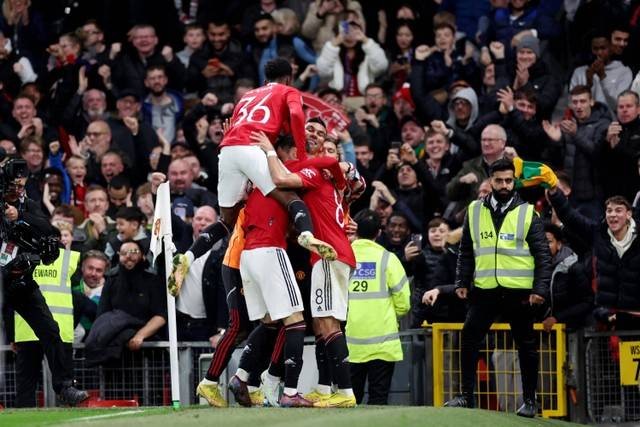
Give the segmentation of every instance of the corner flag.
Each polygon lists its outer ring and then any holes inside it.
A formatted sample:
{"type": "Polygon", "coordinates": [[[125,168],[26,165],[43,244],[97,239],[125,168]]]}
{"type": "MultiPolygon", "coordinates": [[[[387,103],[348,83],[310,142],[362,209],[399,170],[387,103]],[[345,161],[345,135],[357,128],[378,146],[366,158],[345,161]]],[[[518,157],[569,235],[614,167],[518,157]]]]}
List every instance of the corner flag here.
{"type": "MultiPolygon", "coordinates": [[[[150,245],[150,250],[153,255],[153,259],[152,263],[154,266],[158,256],[164,251],[165,271],[165,289],[167,289],[168,280],[172,267],[172,260],[175,250],[175,246],[172,240],[171,212],[170,203],[170,191],[168,181],[160,184],[157,191],[156,200],[150,245]]],[[[173,407],[176,408],[180,406],[179,367],[178,359],[177,342],[176,316],[175,309],[175,298],[167,292],[167,311],[169,338],[170,370],[171,372],[171,392],[173,407]]]]}

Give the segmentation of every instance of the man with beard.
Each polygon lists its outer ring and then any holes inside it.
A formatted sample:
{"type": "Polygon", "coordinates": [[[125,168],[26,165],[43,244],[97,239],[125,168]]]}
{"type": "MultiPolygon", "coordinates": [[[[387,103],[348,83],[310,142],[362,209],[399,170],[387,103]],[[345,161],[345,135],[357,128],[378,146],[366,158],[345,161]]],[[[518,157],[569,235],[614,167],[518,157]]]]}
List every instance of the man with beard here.
{"type": "Polygon", "coordinates": [[[173,142],[176,136],[177,125],[183,114],[184,108],[182,95],[178,92],[167,89],[168,78],[164,66],[160,65],[148,67],[144,84],[150,92],[142,103],[142,116],[145,122],[149,123],[155,131],[162,130],[164,136],[168,141],[173,142]]]}
{"type": "Polygon", "coordinates": [[[115,343],[124,344],[130,351],[137,351],[141,349],[143,342],[157,338],[163,334],[162,328],[166,325],[167,309],[164,286],[161,277],[151,271],[144,255],[144,250],[137,242],[129,240],[123,242],[119,249],[118,256],[119,264],[108,275],[99,302],[96,320],[86,340],[87,350],[87,362],[94,366],[114,358],[119,358],[122,346],[114,346],[115,343]],[[108,341],[103,337],[112,337],[112,342],[108,341]]]}
{"type": "Polygon", "coordinates": [[[469,299],[469,310],[462,332],[461,364],[462,376],[462,392],[447,402],[444,406],[473,408],[477,361],[480,345],[497,315],[503,316],[510,324],[512,334],[518,349],[523,388],[523,404],[517,411],[517,415],[530,418],[536,415],[536,393],[538,373],[538,357],[533,326],[536,308],[547,299],[551,273],[551,259],[542,221],[534,212],[534,206],[521,200],[515,191],[515,168],[511,160],[499,159],[490,166],[491,193],[483,200],[474,201],[469,205],[459,250],[456,275],[456,293],[459,299],[469,299]]]}
{"type": "Polygon", "coordinates": [[[96,88],[87,90],[88,80],[80,79],[78,89],[67,105],[62,114],[62,123],[65,129],[79,140],[84,137],[88,126],[91,122],[98,120],[106,120],[108,116],[107,111],[107,98],[105,92],[96,88]]]}

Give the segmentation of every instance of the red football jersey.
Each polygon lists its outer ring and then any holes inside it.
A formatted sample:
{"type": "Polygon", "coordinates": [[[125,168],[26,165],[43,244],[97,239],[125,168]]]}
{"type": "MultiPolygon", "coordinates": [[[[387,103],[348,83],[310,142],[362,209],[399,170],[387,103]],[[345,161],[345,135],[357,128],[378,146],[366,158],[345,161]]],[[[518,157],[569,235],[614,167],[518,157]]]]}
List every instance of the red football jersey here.
{"type": "Polygon", "coordinates": [[[305,152],[305,132],[304,128],[305,116],[302,107],[302,98],[300,92],[295,88],[276,83],[270,83],[264,86],[249,91],[239,100],[234,110],[231,122],[231,126],[221,142],[220,147],[235,145],[251,145],[250,137],[252,132],[264,132],[273,144],[281,133],[292,134],[298,151],[298,156],[306,157],[305,152]]]}
{"type": "Polygon", "coordinates": [[[278,202],[272,198],[264,196],[258,189],[254,189],[248,197],[245,207],[245,216],[243,228],[245,232],[245,240],[244,249],[251,249],[267,247],[271,247],[286,248],[286,238],[289,221],[288,214],[284,207],[278,202]]]}
{"type": "MultiPolygon", "coordinates": [[[[306,167],[295,173],[302,179],[304,188],[303,199],[310,212],[314,228],[314,236],[332,245],[338,254],[338,260],[350,266],[355,268],[355,256],[344,230],[345,220],[345,215],[342,202],[343,197],[342,192],[337,190],[331,178],[314,167],[306,167]]],[[[315,264],[320,258],[312,252],[311,263],[315,264]]]]}

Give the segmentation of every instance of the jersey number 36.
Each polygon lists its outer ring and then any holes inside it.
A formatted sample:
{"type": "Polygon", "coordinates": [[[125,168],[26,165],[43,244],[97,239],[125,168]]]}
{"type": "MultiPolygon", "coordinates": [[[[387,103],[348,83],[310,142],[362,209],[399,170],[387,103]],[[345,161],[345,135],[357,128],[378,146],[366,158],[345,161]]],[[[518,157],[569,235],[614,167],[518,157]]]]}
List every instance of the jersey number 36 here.
{"type": "Polygon", "coordinates": [[[271,95],[269,94],[263,98],[249,110],[248,108],[250,105],[256,98],[255,96],[246,97],[241,99],[238,103],[242,105],[238,112],[238,117],[234,124],[235,125],[239,124],[245,120],[250,123],[257,123],[266,124],[269,120],[271,116],[271,112],[268,107],[264,105],[271,95]]]}

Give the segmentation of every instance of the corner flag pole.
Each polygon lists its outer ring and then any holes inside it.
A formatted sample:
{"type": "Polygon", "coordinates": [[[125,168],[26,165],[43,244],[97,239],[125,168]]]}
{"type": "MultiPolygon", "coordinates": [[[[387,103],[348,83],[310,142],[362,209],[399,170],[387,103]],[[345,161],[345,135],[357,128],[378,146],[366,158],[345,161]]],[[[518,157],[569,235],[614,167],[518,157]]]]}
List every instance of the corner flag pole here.
{"type": "MultiPolygon", "coordinates": [[[[168,327],[169,333],[169,346],[170,362],[171,384],[171,390],[172,404],[174,409],[178,409],[180,405],[179,367],[178,359],[177,338],[176,316],[175,307],[175,298],[167,292],[168,327]]],[[[173,252],[172,235],[166,236],[163,236],[163,242],[165,257],[165,290],[172,267],[173,252]]]]}
{"type": "Polygon", "coordinates": [[[155,265],[156,258],[160,253],[164,252],[165,269],[165,289],[167,297],[167,313],[169,337],[170,370],[171,376],[171,391],[172,405],[174,409],[178,409],[180,405],[179,368],[178,358],[175,304],[175,298],[169,294],[167,287],[169,276],[172,270],[172,261],[175,250],[172,240],[172,236],[170,198],[169,182],[164,182],[158,186],[150,246],[150,249],[153,255],[153,264],[155,265]]]}

